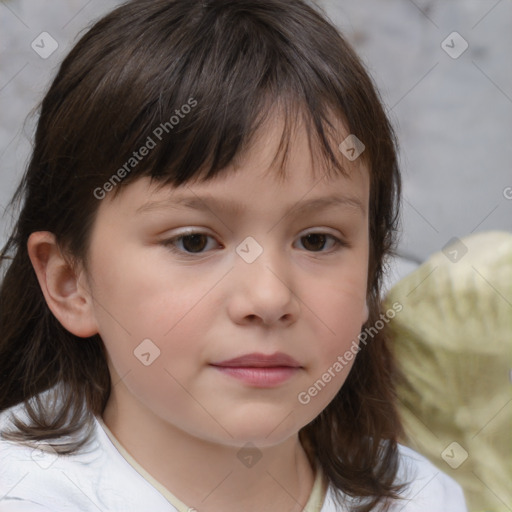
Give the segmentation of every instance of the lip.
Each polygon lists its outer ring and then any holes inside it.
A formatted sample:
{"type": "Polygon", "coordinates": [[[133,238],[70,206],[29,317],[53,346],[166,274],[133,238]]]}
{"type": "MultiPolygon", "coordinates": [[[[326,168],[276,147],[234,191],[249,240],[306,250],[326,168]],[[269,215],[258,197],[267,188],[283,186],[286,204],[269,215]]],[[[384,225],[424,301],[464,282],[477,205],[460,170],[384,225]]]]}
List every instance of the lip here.
{"type": "Polygon", "coordinates": [[[283,383],[296,374],[302,367],[296,360],[284,353],[279,352],[271,355],[256,353],[247,354],[239,357],[211,364],[215,368],[222,373],[228,376],[236,379],[250,386],[262,388],[271,388],[283,383]]]}
{"type": "Polygon", "coordinates": [[[231,359],[215,363],[210,363],[214,366],[225,367],[245,367],[262,368],[283,367],[300,368],[301,366],[293,357],[281,352],[277,352],[270,355],[259,353],[252,353],[244,355],[231,359]]]}

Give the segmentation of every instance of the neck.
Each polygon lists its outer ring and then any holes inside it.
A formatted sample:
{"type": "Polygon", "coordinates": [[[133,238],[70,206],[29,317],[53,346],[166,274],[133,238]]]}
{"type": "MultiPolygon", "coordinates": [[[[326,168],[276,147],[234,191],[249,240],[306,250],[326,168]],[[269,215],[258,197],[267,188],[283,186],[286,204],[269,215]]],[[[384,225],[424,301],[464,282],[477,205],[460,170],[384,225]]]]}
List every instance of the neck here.
{"type": "Polygon", "coordinates": [[[125,387],[121,384],[113,389],[103,415],[103,421],[120,443],[147,472],[186,505],[202,512],[259,512],[263,510],[270,512],[301,512],[309,499],[315,475],[297,435],[291,437],[281,444],[261,449],[225,445],[198,438],[157,417],[148,409],[137,403],[127,389],[123,394],[123,405],[126,399],[131,399],[130,407],[119,407],[119,394],[125,387]]]}

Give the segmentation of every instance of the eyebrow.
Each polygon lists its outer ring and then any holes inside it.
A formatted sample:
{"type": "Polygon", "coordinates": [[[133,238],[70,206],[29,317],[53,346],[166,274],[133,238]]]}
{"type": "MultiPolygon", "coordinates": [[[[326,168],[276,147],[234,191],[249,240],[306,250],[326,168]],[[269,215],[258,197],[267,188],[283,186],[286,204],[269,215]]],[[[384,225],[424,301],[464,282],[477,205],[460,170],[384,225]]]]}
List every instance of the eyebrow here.
{"type": "MultiPolygon", "coordinates": [[[[233,214],[240,214],[246,211],[246,206],[244,204],[228,198],[223,199],[210,196],[196,196],[178,196],[167,200],[151,201],[144,204],[137,209],[135,213],[145,213],[162,209],[180,209],[184,208],[202,211],[216,211],[227,212],[233,214]]],[[[359,210],[361,214],[366,214],[366,209],[361,201],[356,197],[331,195],[329,196],[306,200],[302,200],[286,206],[285,211],[292,212],[309,213],[315,211],[331,209],[337,207],[344,207],[352,209],[359,210]]]]}

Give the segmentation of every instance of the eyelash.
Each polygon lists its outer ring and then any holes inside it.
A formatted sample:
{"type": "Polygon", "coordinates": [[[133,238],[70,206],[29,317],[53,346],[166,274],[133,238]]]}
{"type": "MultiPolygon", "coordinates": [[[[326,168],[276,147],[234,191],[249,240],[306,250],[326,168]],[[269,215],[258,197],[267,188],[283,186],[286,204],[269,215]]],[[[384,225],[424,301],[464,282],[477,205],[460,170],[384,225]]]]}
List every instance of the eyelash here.
{"type": "MultiPolygon", "coordinates": [[[[161,244],[173,253],[192,258],[198,256],[205,254],[205,252],[192,253],[180,250],[176,246],[176,242],[193,235],[204,235],[209,238],[213,238],[212,236],[200,231],[188,231],[175,237],[162,241],[161,244]]],[[[338,251],[342,248],[346,248],[350,245],[329,233],[317,232],[310,232],[299,238],[302,238],[311,235],[324,235],[334,241],[334,250],[328,251],[307,251],[314,254],[319,253],[319,254],[326,253],[330,254],[338,251]]]]}

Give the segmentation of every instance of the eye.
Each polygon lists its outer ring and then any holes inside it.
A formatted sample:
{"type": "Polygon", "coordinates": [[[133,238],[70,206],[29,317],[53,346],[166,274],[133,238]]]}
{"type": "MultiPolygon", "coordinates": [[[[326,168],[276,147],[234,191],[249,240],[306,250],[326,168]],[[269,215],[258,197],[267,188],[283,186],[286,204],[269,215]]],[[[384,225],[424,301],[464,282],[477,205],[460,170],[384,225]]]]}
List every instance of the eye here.
{"type": "Polygon", "coordinates": [[[311,232],[299,238],[306,241],[302,243],[309,252],[333,252],[341,247],[345,247],[348,245],[336,237],[332,235],[326,233],[318,232],[311,232]],[[325,247],[327,240],[330,240],[334,243],[330,246],[335,248],[334,251],[325,251],[321,250],[325,247]]]}
{"type": "MultiPolygon", "coordinates": [[[[171,252],[186,256],[200,255],[205,253],[208,238],[213,239],[213,237],[205,233],[197,231],[198,232],[190,231],[185,233],[161,242],[162,245],[168,248],[171,252]],[[183,248],[179,248],[180,244],[183,248]]],[[[311,232],[302,236],[299,240],[304,240],[303,245],[308,252],[332,253],[342,247],[346,247],[349,245],[338,238],[327,233],[317,232],[311,232]],[[327,251],[323,250],[327,244],[328,239],[331,241],[331,250],[327,251]]]]}
{"type": "Polygon", "coordinates": [[[206,244],[205,240],[213,237],[201,232],[193,232],[191,231],[161,242],[162,244],[172,252],[187,256],[197,254],[202,254],[204,248],[206,244]],[[184,250],[178,248],[177,244],[182,244],[184,250]]]}

